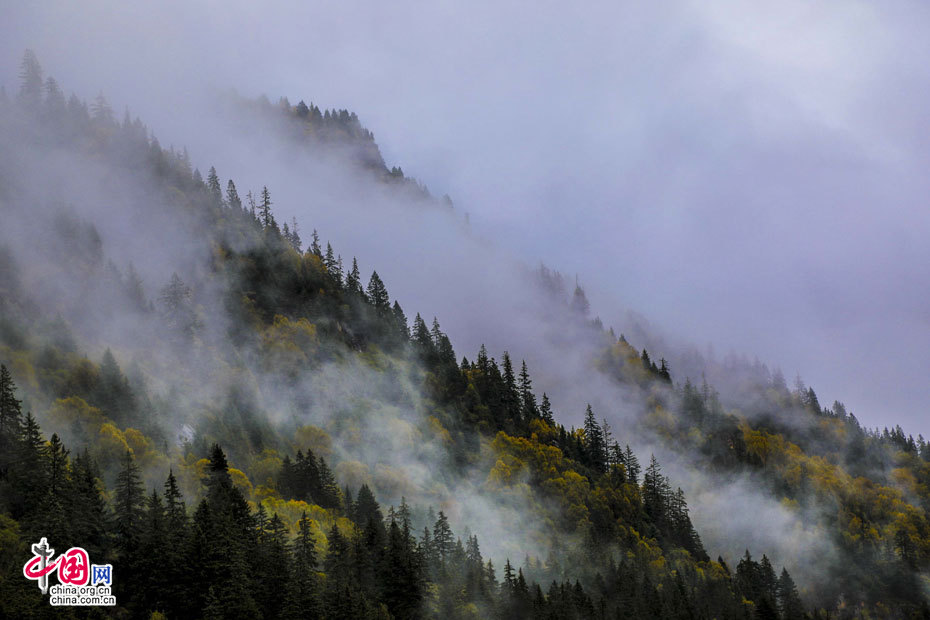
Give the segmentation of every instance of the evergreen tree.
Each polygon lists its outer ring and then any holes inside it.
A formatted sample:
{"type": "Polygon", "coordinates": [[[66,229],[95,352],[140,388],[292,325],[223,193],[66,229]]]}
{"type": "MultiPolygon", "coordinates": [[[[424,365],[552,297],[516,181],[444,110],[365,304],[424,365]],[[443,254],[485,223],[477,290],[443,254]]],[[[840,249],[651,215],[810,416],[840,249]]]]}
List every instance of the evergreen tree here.
{"type": "Polygon", "coordinates": [[[360,275],[356,258],[353,257],[351,270],[346,279],[346,290],[363,298],[364,294],[360,280],[360,275]]]}
{"type": "Polygon", "coordinates": [[[258,210],[260,221],[264,228],[268,228],[272,227],[273,217],[271,210],[272,202],[270,197],[270,193],[267,186],[263,186],[260,199],[258,210]]]}
{"type": "Polygon", "coordinates": [[[571,310],[581,317],[586,317],[590,310],[590,305],[582,288],[577,283],[573,293],[571,304],[571,310]]]}
{"type": "Polygon", "coordinates": [[[544,391],[542,398],[540,409],[540,417],[548,424],[552,426],[555,424],[553,415],[551,409],[551,405],[548,396],[544,391]]]}
{"type": "Polygon", "coordinates": [[[139,571],[133,578],[144,586],[131,593],[135,602],[141,610],[152,611],[164,611],[169,603],[164,597],[167,585],[166,573],[163,569],[164,556],[168,543],[164,509],[161,497],[154,489],[146,502],[143,520],[140,530],[139,555],[134,570],[139,571]]]}
{"type": "Polygon", "coordinates": [[[207,188],[215,205],[218,206],[223,206],[223,200],[221,184],[215,168],[211,166],[207,179],[207,188]]]}
{"type": "Polygon", "coordinates": [[[336,280],[338,285],[341,285],[341,280],[342,274],[337,272],[337,263],[333,249],[330,243],[327,242],[326,247],[326,251],[324,255],[323,262],[329,274],[336,280]]]}
{"type": "Polygon", "coordinates": [[[508,429],[512,432],[519,427],[521,421],[521,404],[511,359],[509,354],[506,350],[502,357],[501,369],[502,367],[503,389],[502,402],[508,429]]]}
{"type": "Polygon", "coordinates": [[[428,328],[418,312],[414,320],[412,332],[413,343],[423,358],[429,361],[435,356],[435,349],[432,337],[428,328]]]}
{"type": "Polygon", "coordinates": [[[97,95],[91,107],[91,118],[97,125],[106,127],[114,124],[113,111],[102,92],[97,95]]]}
{"type": "Polygon", "coordinates": [[[390,310],[390,302],[387,290],[385,286],[375,270],[371,276],[367,290],[369,302],[374,306],[375,310],[379,316],[386,316],[390,310]]]}
{"type": "Polygon", "coordinates": [[[804,617],[804,608],[795,584],[793,580],[784,567],[777,583],[777,607],[782,619],[783,620],[802,620],[804,617]]]}
{"type": "Polygon", "coordinates": [[[656,458],[652,454],[649,465],[644,472],[642,487],[642,499],[645,512],[660,529],[667,525],[669,500],[671,494],[667,478],[661,474],[661,469],[656,458]]]}
{"type": "Polygon", "coordinates": [[[536,401],[535,396],[532,391],[532,383],[527,368],[525,360],[521,363],[521,370],[519,376],[518,389],[520,394],[523,420],[529,420],[540,416],[536,401]]]}
{"type": "Polygon", "coordinates": [[[233,180],[230,179],[227,184],[226,197],[225,201],[227,206],[235,212],[237,212],[243,208],[242,203],[233,180]]]}
{"type": "Polygon", "coordinates": [[[445,567],[447,561],[451,557],[454,546],[454,537],[447,516],[440,510],[433,529],[433,543],[435,551],[442,566],[445,567]]]}
{"type": "Polygon", "coordinates": [[[299,253],[301,252],[302,242],[299,232],[298,223],[295,216],[293,217],[290,229],[290,236],[289,241],[294,250],[299,253]]]}
{"type": "Polygon", "coordinates": [[[638,484],[638,479],[641,468],[638,459],[635,454],[631,449],[629,445],[625,446],[623,463],[625,466],[629,480],[634,484],[638,484]]]}
{"type": "Polygon", "coordinates": [[[144,494],[139,470],[131,451],[126,451],[123,460],[122,468],[116,479],[114,511],[118,547],[122,553],[130,553],[137,548],[142,520],[144,500],[144,494]]]}
{"type": "Polygon", "coordinates": [[[43,74],[41,66],[33,50],[27,49],[24,54],[20,67],[19,77],[21,81],[20,86],[19,99],[25,108],[31,110],[37,110],[42,98],[43,78],[43,74]]]}
{"type": "Polygon", "coordinates": [[[16,387],[11,375],[5,365],[0,364],[0,478],[1,480],[15,460],[15,449],[22,431],[22,424],[21,401],[14,396],[16,387]]]}
{"type": "Polygon", "coordinates": [[[590,404],[588,404],[584,416],[585,446],[585,450],[589,463],[596,471],[601,472],[606,471],[607,463],[607,452],[604,434],[602,428],[595,418],[590,404]]]}
{"type": "Polygon", "coordinates": [[[392,308],[392,312],[395,328],[400,342],[405,342],[410,339],[410,332],[406,315],[398,302],[395,300],[392,308]]]}
{"type": "Polygon", "coordinates": [[[91,557],[103,557],[109,553],[109,521],[107,507],[98,482],[99,474],[96,464],[86,449],[72,461],[70,507],[69,516],[73,536],[87,550],[91,557]]]}
{"type": "Polygon", "coordinates": [[[317,618],[320,613],[318,598],[318,587],[316,571],[318,562],[314,537],[311,530],[311,522],[305,510],[298,522],[298,532],[293,544],[293,565],[288,586],[285,608],[285,618],[317,618]]]}

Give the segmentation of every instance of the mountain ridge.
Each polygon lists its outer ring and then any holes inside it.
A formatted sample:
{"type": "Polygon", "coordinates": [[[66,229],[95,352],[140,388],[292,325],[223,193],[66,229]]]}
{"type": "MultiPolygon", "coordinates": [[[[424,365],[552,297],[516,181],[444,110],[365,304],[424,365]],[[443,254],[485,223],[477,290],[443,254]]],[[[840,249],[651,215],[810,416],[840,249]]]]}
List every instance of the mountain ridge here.
{"type": "MultiPolygon", "coordinates": [[[[23,262],[8,247],[0,255],[2,329],[4,453],[22,455],[3,464],[2,503],[10,557],[19,557],[37,535],[82,545],[114,562],[119,604],[131,616],[159,611],[171,617],[230,615],[353,617],[624,617],[802,617],[801,600],[787,571],[778,577],[768,557],[711,561],[694,527],[682,489],[674,490],[654,456],[645,469],[588,405],[582,429],[558,424],[546,394],[536,394],[527,368],[503,352],[499,362],[482,347],[472,361],[458,358],[439,322],[407,317],[374,270],[365,287],[356,261],[349,267],[314,233],[306,250],[296,225],[278,227],[269,190],[244,201],[231,179],[224,188],[213,168],[204,180],[183,153],[163,149],[138,120],[116,124],[100,96],[94,108],[68,104],[66,122],[46,80],[37,95],[28,57],[19,100],[0,102],[1,131],[24,145],[59,141],[54,147],[97,162],[108,180],[126,171],[166,213],[167,229],[197,239],[182,276],[175,271],[154,297],[134,269],[112,264],[93,219],[116,211],[44,204],[25,176],[13,183],[19,152],[6,147],[0,163],[4,221],[26,227],[42,241],[23,262]],[[501,583],[491,562],[484,562],[476,535],[456,542],[448,514],[468,527],[485,525],[467,514],[476,504],[490,516],[524,521],[502,532],[502,549],[533,549],[521,567],[506,561],[501,583]],[[438,516],[406,502],[404,488],[424,497],[446,497],[438,516]],[[171,549],[168,575],[162,578],[146,557],[171,549]],[[202,579],[225,565],[237,571],[212,586],[202,579]],[[179,589],[197,611],[181,609],[166,593],[179,589]],[[55,268],[67,278],[40,284],[38,276],[55,268]],[[98,364],[81,354],[110,343],[98,364]],[[65,523],[66,507],[84,517],[78,526],[65,523]],[[43,441],[32,408],[54,435],[43,441]],[[58,432],[83,451],[70,458],[58,432]],[[199,500],[195,512],[182,508],[181,496],[199,500]],[[284,599],[271,595],[277,583],[287,583],[284,599]],[[193,553],[206,544],[216,550],[206,558],[193,553]],[[165,489],[146,498],[145,486],[165,489]],[[49,495],[67,504],[48,506],[49,495]],[[386,518],[380,503],[393,502],[386,518]]],[[[630,391],[637,419],[656,436],[692,449],[695,466],[723,473],[750,472],[799,508],[841,501],[837,516],[825,520],[848,543],[867,570],[842,572],[845,560],[827,563],[833,583],[802,587],[812,617],[842,617],[849,605],[876,618],[925,613],[920,572],[930,557],[922,482],[930,452],[922,438],[864,432],[839,403],[825,412],[812,389],[760,374],[756,412],[725,411],[711,385],[673,384],[673,369],[590,319],[583,289],[548,309],[565,325],[584,334],[600,352],[594,369],[630,391]],[[858,461],[875,481],[845,474],[844,468],[858,461]]],[[[0,585],[10,614],[25,613],[45,603],[11,567],[0,585]]]]}

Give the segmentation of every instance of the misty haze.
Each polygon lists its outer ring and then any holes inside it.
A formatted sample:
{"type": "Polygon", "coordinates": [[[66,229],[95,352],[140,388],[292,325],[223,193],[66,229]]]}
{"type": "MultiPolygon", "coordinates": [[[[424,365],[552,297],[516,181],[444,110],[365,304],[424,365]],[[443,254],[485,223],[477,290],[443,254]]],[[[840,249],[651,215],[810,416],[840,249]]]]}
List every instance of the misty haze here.
{"type": "Polygon", "coordinates": [[[677,3],[665,6],[466,5],[166,2],[137,7],[105,0],[21,3],[0,0],[0,567],[0,617],[239,618],[647,618],[766,619],[930,618],[930,444],[925,440],[930,354],[927,138],[930,87],[927,7],[899,3],[677,3]]]}

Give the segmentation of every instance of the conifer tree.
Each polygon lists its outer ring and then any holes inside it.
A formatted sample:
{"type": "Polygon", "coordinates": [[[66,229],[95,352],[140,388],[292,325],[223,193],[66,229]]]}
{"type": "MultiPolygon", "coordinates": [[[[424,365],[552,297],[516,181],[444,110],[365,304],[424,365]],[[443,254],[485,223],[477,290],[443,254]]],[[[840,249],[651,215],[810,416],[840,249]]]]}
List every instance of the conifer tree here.
{"type": "Polygon", "coordinates": [[[227,184],[225,201],[227,206],[235,212],[237,212],[243,208],[242,202],[240,198],[233,180],[230,179],[227,184]]]}
{"type": "Polygon", "coordinates": [[[532,383],[527,368],[525,360],[521,363],[521,370],[519,376],[518,389],[520,394],[522,410],[522,416],[524,420],[528,420],[533,419],[539,416],[539,412],[536,401],[535,396],[532,391],[532,383]]]}
{"type": "Polygon", "coordinates": [[[347,291],[359,296],[364,296],[364,294],[360,280],[360,274],[356,258],[353,257],[351,270],[346,279],[346,287],[347,291]]]}
{"type": "Polygon", "coordinates": [[[440,510],[433,529],[433,542],[435,551],[438,556],[440,563],[444,566],[451,556],[454,546],[453,533],[449,524],[448,517],[440,510]]]}
{"type": "Polygon", "coordinates": [[[122,552],[129,552],[134,551],[138,543],[143,511],[144,495],[139,469],[131,452],[126,451],[123,459],[122,468],[116,480],[114,512],[118,545],[122,552]]]}
{"type": "Polygon", "coordinates": [[[571,310],[581,317],[586,317],[590,310],[590,305],[582,288],[576,283],[571,303],[571,310]]]}
{"type": "Polygon", "coordinates": [[[83,546],[92,557],[99,557],[109,552],[108,515],[106,504],[98,484],[99,472],[96,465],[86,449],[72,461],[70,508],[69,514],[74,538],[81,541],[83,546]]]}
{"type": "MultiPolygon", "coordinates": [[[[337,264],[334,251],[332,247],[331,243],[327,242],[326,246],[326,250],[324,254],[323,263],[326,268],[328,273],[335,278],[336,276],[335,272],[337,264]]],[[[339,284],[341,284],[340,280],[339,284]]]]}
{"type": "Polygon", "coordinates": [[[398,301],[395,300],[392,309],[392,313],[394,320],[395,328],[397,332],[400,342],[406,342],[410,337],[410,332],[406,315],[405,314],[398,301]]]}
{"type": "Polygon", "coordinates": [[[26,109],[37,110],[41,102],[43,82],[43,74],[41,66],[35,54],[31,49],[26,49],[20,65],[20,85],[19,100],[26,109]]]}
{"type": "MultiPolygon", "coordinates": [[[[92,120],[97,124],[103,126],[109,126],[114,124],[113,110],[112,109],[102,92],[100,92],[94,100],[94,102],[91,106],[91,110],[92,120]]],[[[197,176],[199,176],[199,171],[195,171],[197,176]]]]}
{"type": "Polygon", "coordinates": [[[634,484],[638,484],[638,478],[641,470],[639,462],[635,454],[631,449],[629,445],[625,446],[623,463],[626,469],[628,479],[634,484]]]}
{"type": "Polygon", "coordinates": [[[11,375],[5,365],[0,364],[0,478],[12,464],[15,458],[15,448],[22,431],[22,424],[21,401],[14,396],[16,387],[11,375]]]}
{"type": "Polygon", "coordinates": [[[137,573],[132,580],[145,585],[137,588],[131,594],[140,608],[146,610],[165,610],[168,602],[163,598],[167,586],[166,573],[163,569],[164,555],[168,545],[164,508],[161,497],[154,489],[146,500],[140,534],[138,559],[134,569],[137,573]]]}
{"type": "Polygon", "coordinates": [[[290,236],[289,241],[294,250],[299,253],[301,252],[302,242],[299,232],[298,223],[296,217],[292,217],[292,221],[290,229],[290,236]]]}
{"type": "Polygon", "coordinates": [[[260,199],[258,210],[260,221],[263,227],[270,228],[273,222],[273,218],[271,210],[272,202],[270,197],[270,193],[267,186],[263,186],[260,199]]]}
{"type": "Polygon", "coordinates": [[[431,334],[420,314],[417,313],[414,320],[412,332],[412,338],[415,345],[423,357],[429,361],[435,353],[435,349],[431,334]]]}
{"type": "Polygon", "coordinates": [[[208,173],[207,182],[207,188],[215,206],[223,206],[223,201],[222,190],[219,178],[215,169],[212,165],[208,173]]]}
{"type": "Polygon", "coordinates": [[[605,439],[603,429],[597,421],[594,415],[590,404],[588,404],[584,416],[585,450],[587,456],[590,464],[596,471],[602,472],[606,471],[607,459],[607,455],[605,439]]]}
{"type": "Polygon", "coordinates": [[[516,429],[521,422],[521,403],[511,359],[509,354],[506,350],[502,356],[502,367],[503,388],[502,403],[504,408],[505,416],[511,430],[516,429]]]}
{"type": "Polygon", "coordinates": [[[667,479],[661,473],[661,469],[656,458],[652,454],[649,465],[644,472],[642,487],[643,506],[647,515],[662,529],[667,523],[669,499],[671,494],[667,479]]]}
{"type": "Polygon", "coordinates": [[[544,391],[539,411],[540,413],[540,417],[548,424],[552,426],[555,424],[553,415],[551,409],[551,405],[548,396],[544,391]]]}
{"type": "Polygon", "coordinates": [[[318,601],[318,586],[316,573],[318,561],[315,542],[311,529],[311,522],[305,510],[298,522],[298,529],[296,537],[293,543],[293,567],[287,587],[284,617],[291,618],[318,617],[320,611],[318,601]]]}
{"type": "Polygon", "coordinates": [[[371,276],[368,286],[367,292],[369,301],[374,307],[379,316],[386,316],[390,309],[390,302],[387,290],[385,286],[375,270],[371,276]]]}
{"type": "Polygon", "coordinates": [[[801,620],[804,616],[804,609],[794,581],[784,567],[777,583],[777,606],[778,610],[781,615],[782,620],[801,620]]]}

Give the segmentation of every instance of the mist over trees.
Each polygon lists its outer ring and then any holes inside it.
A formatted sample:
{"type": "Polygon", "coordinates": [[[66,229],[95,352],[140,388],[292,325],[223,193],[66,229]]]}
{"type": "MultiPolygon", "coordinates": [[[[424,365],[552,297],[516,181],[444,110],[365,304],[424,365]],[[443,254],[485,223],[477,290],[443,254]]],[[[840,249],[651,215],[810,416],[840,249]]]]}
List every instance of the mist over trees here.
{"type": "MultiPolygon", "coordinates": [[[[27,51],[17,94],[0,97],[0,219],[4,231],[25,231],[35,239],[0,233],[0,608],[9,618],[42,614],[48,603],[21,572],[31,544],[45,535],[58,549],[82,545],[96,563],[113,563],[118,613],[132,617],[365,618],[759,618],[926,617],[929,612],[921,584],[930,560],[930,527],[927,517],[930,445],[895,429],[867,430],[838,402],[826,409],[799,377],[791,390],[781,375],[752,365],[733,370],[745,379],[739,392],[720,393],[703,378],[678,377],[663,353],[635,347],[596,318],[578,282],[569,296],[560,275],[543,267],[534,275],[555,317],[596,345],[597,355],[584,370],[631,394],[620,406],[636,410],[629,426],[612,428],[605,412],[582,402],[583,425],[567,427],[519,351],[457,353],[438,319],[403,309],[375,268],[363,270],[349,248],[335,248],[307,223],[276,221],[274,187],[243,191],[210,166],[205,179],[185,149],[164,148],[141,120],[114,114],[102,92],[91,105],[63,92],[27,51]],[[813,525],[832,551],[813,575],[781,548],[752,550],[727,559],[702,541],[684,490],[654,454],[633,450],[645,438],[682,453],[682,462],[722,484],[747,475],[766,496],[813,525]],[[19,159],[53,153],[87,168],[49,167],[47,176],[67,189],[70,173],[136,186],[144,203],[120,203],[105,183],[96,183],[109,215],[131,219],[140,205],[193,247],[179,270],[165,270],[157,282],[143,280],[132,263],[115,264],[96,212],[47,192],[19,159]]],[[[363,174],[423,207],[448,208],[396,167],[388,171],[371,135],[353,114],[285,100],[241,103],[256,114],[269,115],[306,148],[351,150],[363,174]]],[[[124,229],[139,239],[152,230],[134,223],[124,229]]],[[[732,511],[753,511],[752,497],[732,511]]]]}

